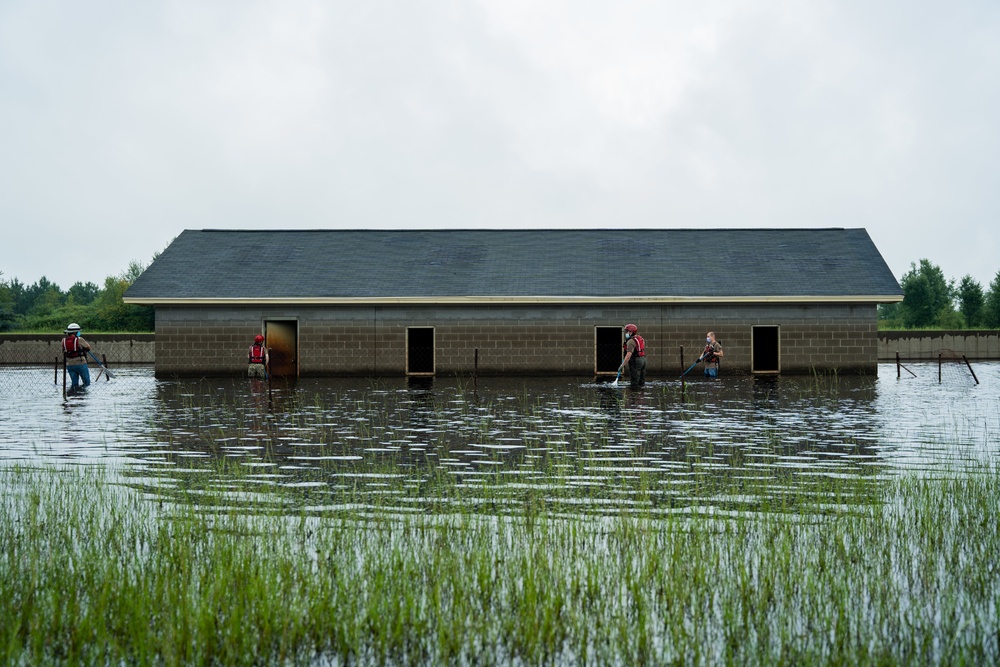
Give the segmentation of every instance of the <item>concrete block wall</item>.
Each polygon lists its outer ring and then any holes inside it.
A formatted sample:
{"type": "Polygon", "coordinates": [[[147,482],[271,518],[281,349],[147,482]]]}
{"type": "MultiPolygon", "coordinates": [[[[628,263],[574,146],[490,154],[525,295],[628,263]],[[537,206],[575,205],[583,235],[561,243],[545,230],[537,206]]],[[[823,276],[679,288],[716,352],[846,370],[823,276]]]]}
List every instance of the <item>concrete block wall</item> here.
{"type": "Polygon", "coordinates": [[[752,325],[778,325],[781,373],[835,371],[843,373],[876,373],[878,348],[875,306],[838,304],[822,305],[753,304],[714,306],[612,304],[607,306],[417,306],[157,307],[156,366],[158,375],[202,375],[245,373],[246,350],[267,319],[297,320],[299,372],[303,375],[403,375],[406,370],[406,327],[433,327],[435,331],[435,370],[438,375],[470,374],[479,349],[479,374],[566,374],[591,375],[595,369],[595,326],[621,327],[625,322],[636,322],[648,345],[648,374],[670,376],[681,371],[680,346],[684,346],[684,365],[692,363],[703,349],[706,330],[714,330],[725,349],[723,372],[748,374],[752,369],[752,325]]]}
{"type": "Polygon", "coordinates": [[[927,359],[935,361],[940,353],[946,358],[960,357],[964,354],[969,361],[1000,360],[1000,330],[963,330],[957,331],[935,330],[911,331],[884,331],[878,333],[878,356],[881,361],[894,361],[897,351],[902,360],[927,359]]]}
{"type": "Polygon", "coordinates": [[[680,367],[679,348],[684,347],[685,363],[689,365],[699,356],[704,346],[706,332],[713,331],[725,350],[722,366],[724,372],[748,373],[752,371],[752,328],[756,325],[779,327],[779,364],[781,373],[792,374],[816,371],[855,374],[874,374],[877,370],[877,328],[875,307],[843,304],[815,305],[773,304],[755,305],[747,304],[719,306],[674,306],[664,307],[660,338],[663,349],[673,356],[675,360],[664,359],[663,373],[668,374],[680,367]]]}
{"type": "MultiPolygon", "coordinates": [[[[30,334],[10,333],[0,335],[0,365],[45,364],[54,363],[62,358],[61,340],[63,336],[59,334],[30,334]]],[[[97,357],[106,356],[109,365],[126,364],[152,364],[154,360],[154,334],[88,334],[85,330],[83,336],[90,344],[97,357]]]]}
{"type": "MultiPolygon", "coordinates": [[[[223,375],[245,373],[248,347],[253,343],[254,336],[262,332],[263,324],[260,307],[218,307],[201,306],[181,308],[156,307],[155,336],[156,375],[223,375]]],[[[296,311],[287,316],[295,318],[296,311]]]]}

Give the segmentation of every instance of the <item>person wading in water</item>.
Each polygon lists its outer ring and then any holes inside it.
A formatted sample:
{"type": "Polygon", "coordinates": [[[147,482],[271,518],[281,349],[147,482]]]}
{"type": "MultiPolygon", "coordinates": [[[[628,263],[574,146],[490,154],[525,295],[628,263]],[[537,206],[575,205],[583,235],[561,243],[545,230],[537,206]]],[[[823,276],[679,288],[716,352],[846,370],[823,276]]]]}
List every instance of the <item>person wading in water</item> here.
{"type": "Polygon", "coordinates": [[[630,388],[637,389],[645,385],[646,353],[646,345],[644,339],[639,335],[636,324],[629,323],[624,326],[625,340],[623,347],[625,355],[619,370],[628,365],[630,381],[630,388]]]}
{"type": "Polygon", "coordinates": [[[81,335],[81,326],[76,323],[70,323],[64,331],[65,336],[61,343],[66,369],[72,381],[71,390],[79,389],[81,380],[83,388],[91,384],[87,356],[91,349],[89,344],[81,335]]]}
{"type": "Polygon", "coordinates": [[[714,332],[709,331],[706,336],[706,346],[702,356],[705,365],[704,376],[712,378],[717,378],[721,358],[724,354],[721,344],[716,339],[714,332]]]}
{"type": "Polygon", "coordinates": [[[248,353],[248,377],[265,379],[268,376],[266,370],[269,363],[269,356],[267,348],[264,345],[264,337],[258,334],[255,338],[253,343],[250,347],[248,353]]]}

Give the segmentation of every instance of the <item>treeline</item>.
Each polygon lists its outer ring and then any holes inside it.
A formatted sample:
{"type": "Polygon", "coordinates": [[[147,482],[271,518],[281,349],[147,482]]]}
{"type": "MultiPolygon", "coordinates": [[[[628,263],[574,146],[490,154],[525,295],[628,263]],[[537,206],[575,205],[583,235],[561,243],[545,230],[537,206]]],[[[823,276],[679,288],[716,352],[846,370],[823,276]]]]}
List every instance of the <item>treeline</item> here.
{"type": "Polygon", "coordinates": [[[5,281],[0,271],[0,332],[22,331],[29,332],[61,332],[71,322],[77,322],[85,331],[114,332],[152,332],[154,328],[154,309],[150,306],[125,305],[122,298],[125,291],[143,271],[146,266],[134,260],[123,273],[105,278],[103,288],[91,282],[77,282],[65,292],[56,284],[43,277],[31,285],[22,284],[16,277],[5,281]]]}
{"type": "Polygon", "coordinates": [[[1000,328],[1000,271],[996,275],[987,289],[968,274],[958,281],[946,279],[941,269],[926,259],[922,259],[917,263],[911,264],[910,270],[901,277],[900,284],[904,295],[903,302],[879,306],[879,328],[936,328],[949,329],[1000,328]]]}

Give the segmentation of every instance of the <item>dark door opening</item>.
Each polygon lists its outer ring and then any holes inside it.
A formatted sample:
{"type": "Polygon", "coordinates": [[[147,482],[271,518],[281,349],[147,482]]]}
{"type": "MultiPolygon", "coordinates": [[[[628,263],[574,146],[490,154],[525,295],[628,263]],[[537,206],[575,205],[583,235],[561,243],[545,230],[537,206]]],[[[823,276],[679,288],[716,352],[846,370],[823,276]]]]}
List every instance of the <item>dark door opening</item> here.
{"type": "Polygon", "coordinates": [[[407,347],[406,362],[406,374],[411,375],[433,375],[435,371],[434,327],[407,327],[406,332],[406,343],[407,347]]]}
{"type": "Polygon", "coordinates": [[[752,326],[752,372],[759,373],[776,373],[780,371],[779,338],[779,327],[772,325],[752,326]]]}
{"type": "Polygon", "coordinates": [[[596,326],[595,331],[595,374],[616,374],[622,359],[622,330],[620,326],[609,327],[605,326],[596,326]]]}
{"type": "Polygon", "coordinates": [[[265,343],[269,353],[269,372],[272,376],[285,377],[298,377],[297,330],[297,322],[293,320],[268,320],[264,322],[265,338],[265,343]]]}

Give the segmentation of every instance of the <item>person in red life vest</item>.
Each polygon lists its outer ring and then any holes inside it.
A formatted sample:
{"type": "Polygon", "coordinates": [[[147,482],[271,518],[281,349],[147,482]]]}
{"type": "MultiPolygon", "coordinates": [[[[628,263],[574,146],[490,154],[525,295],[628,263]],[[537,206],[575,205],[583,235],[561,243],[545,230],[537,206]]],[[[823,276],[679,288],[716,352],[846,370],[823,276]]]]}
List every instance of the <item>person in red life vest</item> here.
{"type": "Polygon", "coordinates": [[[87,355],[91,348],[88,342],[81,337],[81,326],[76,323],[70,323],[64,331],[64,337],[61,344],[66,367],[72,383],[71,389],[78,389],[82,380],[82,387],[90,386],[90,376],[87,361],[87,355]]]}
{"type": "Polygon", "coordinates": [[[705,364],[704,376],[712,378],[717,378],[721,358],[724,354],[721,344],[716,339],[714,332],[708,331],[706,337],[706,346],[702,355],[702,360],[705,364]]]}
{"type": "Polygon", "coordinates": [[[269,363],[268,349],[264,345],[264,337],[261,335],[257,335],[249,349],[248,356],[248,376],[252,378],[267,378],[266,369],[269,363]]]}
{"type": "Polygon", "coordinates": [[[625,342],[622,347],[625,355],[619,370],[623,369],[627,365],[629,369],[630,387],[635,390],[645,385],[646,353],[646,345],[635,324],[629,323],[624,328],[625,342]]]}

